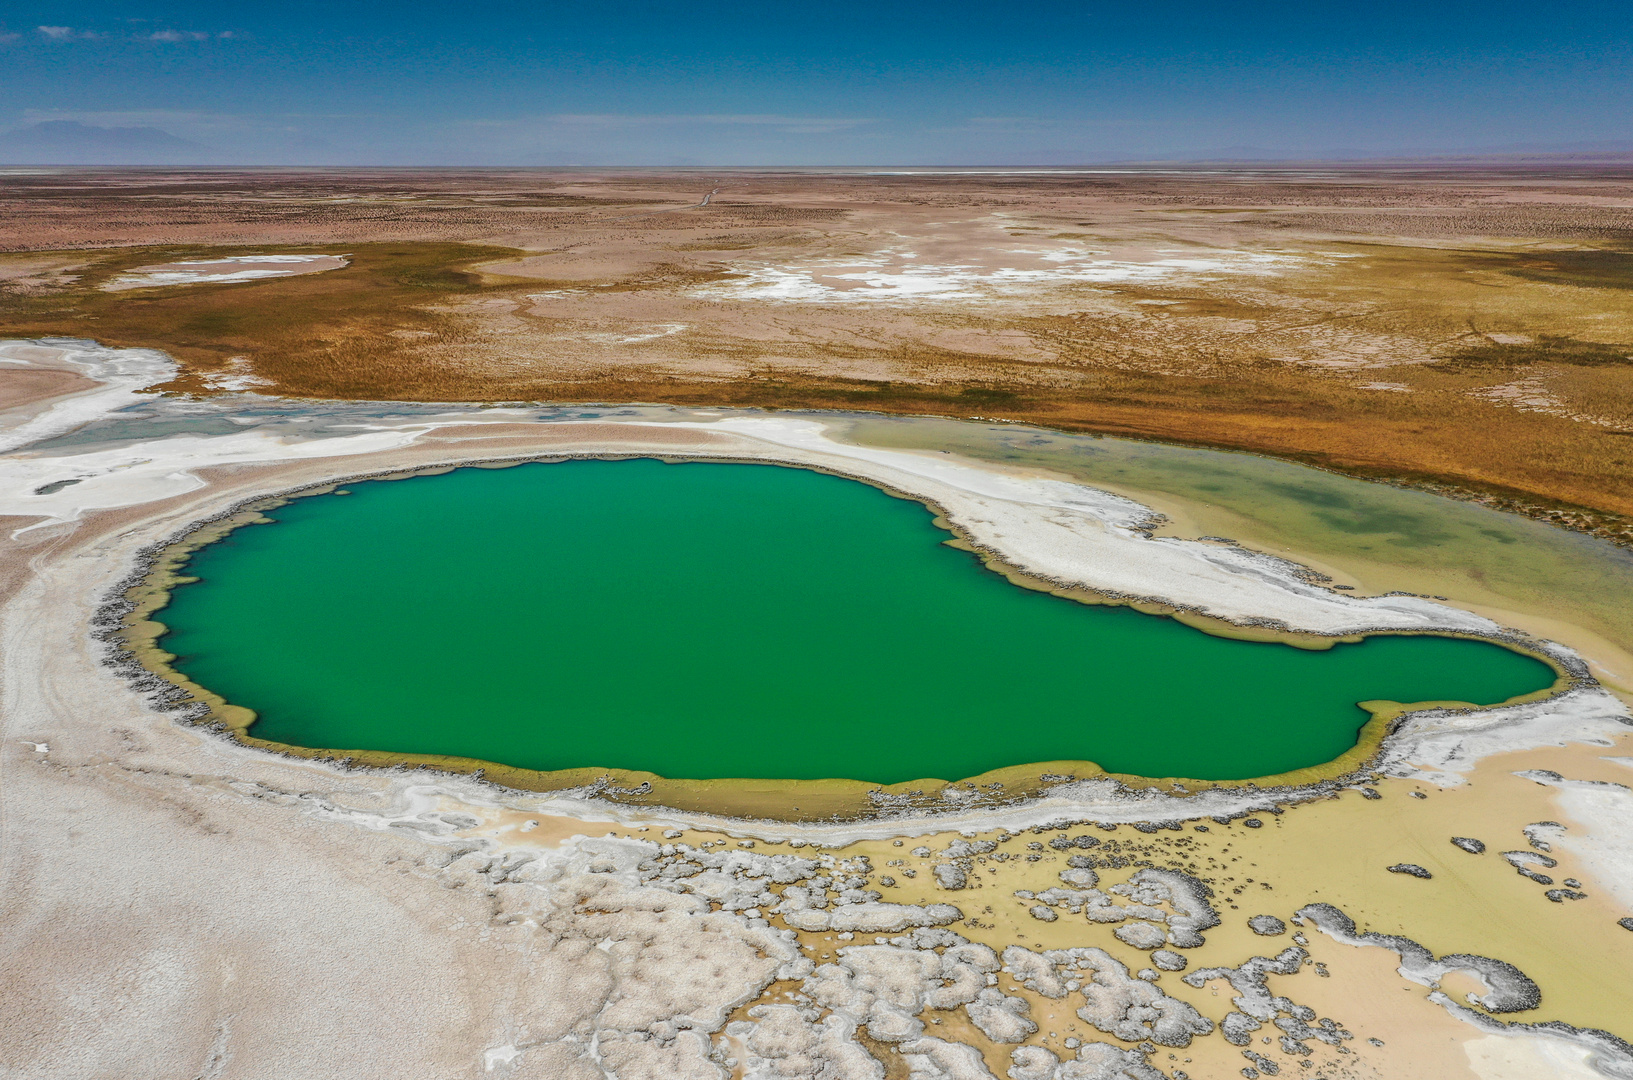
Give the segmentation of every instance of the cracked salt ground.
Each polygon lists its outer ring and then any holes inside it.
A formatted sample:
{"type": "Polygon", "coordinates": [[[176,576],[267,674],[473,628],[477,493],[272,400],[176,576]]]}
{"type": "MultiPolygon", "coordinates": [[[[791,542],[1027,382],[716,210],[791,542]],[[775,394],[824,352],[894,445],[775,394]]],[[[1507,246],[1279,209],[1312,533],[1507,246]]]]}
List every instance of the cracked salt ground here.
{"type": "MultiPolygon", "coordinates": [[[[491,911],[461,923],[469,937],[526,954],[527,966],[504,1005],[503,1028],[479,1056],[484,1075],[511,1080],[877,1080],[904,1076],[916,1080],[1176,1080],[1225,1074],[1190,1065],[1189,1055],[1240,1053],[1237,1065],[1267,1076],[1290,1069],[1289,1056],[1343,1053],[1356,1041],[1347,1024],[1303,1002],[1299,991],[1272,992],[1269,979],[1296,977],[1309,958],[1309,943],[1237,964],[1204,966],[1165,989],[1139,970],[1142,954],[1117,945],[1110,927],[1138,921],[1175,936],[1174,948],[1147,953],[1158,967],[1220,925],[1203,882],[1189,874],[1131,865],[1120,882],[1114,868],[1072,864],[1113,846],[1191,843],[1186,834],[1058,837],[1059,844],[1008,833],[995,840],[946,836],[913,849],[884,847],[917,858],[981,860],[1023,851],[1064,862],[1058,910],[1080,940],[1105,943],[1058,949],[978,942],[968,892],[947,895],[959,904],[886,903],[876,887],[879,855],[768,840],[713,839],[670,828],[658,839],[560,837],[569,820],[514,807],[500,790],[467,782],[454,789],[397,781],[389,798],[284,796],[313,815],[407,837],[429,848],[427,883],[486,898],[491,911]],[[1232,1008],[1219,1022],[1180,994],[1227,986],[1232,1008]],[[1062,1042],[1046,1013],[1056,1001],[1085,1026],[1062,1042]],[[773,924],[816,911],[829,917],[824,929],[799,933],[773,924]],[[855,926],[884,927],[869,942],[833,923],[842,912],[855,926]],[[1101,908],[1120,908],[1121,922],[1089,917],[1101,908]]],[[[1433,981],[1452,971],[1472,971],[1485,981],[1483,1009],[1523,1008],[1524,976],[1497,961],[1465,956],[1434,957],[1406,940],[1359,934],[1338,910],[1307,906],[1296,917],[1345,945],[1388,947],[1433,981]]],[[[1435,1003],[1500,1039],[1518,1039],[1613,1063],[1621,1059],[1612,1039],[1565,1028],[1507,1027],[1444,996],[1435,1003]]],[[[1526,835],[1537,843],[1562,844],[1570,832],[1535,821],[1526,835]]]]}
{"type": "MultiPolygon", "coordinates": [[[[556,934],[549,956],[559,955],[565,967],[540,983],[544,999],[577,999],[574,1023],[541,1024],[484,1057],[488,1069],[507,1071],[531,1057],[559,1069],[576,1055],[620,1077],[719,1077],[739,1066],[744,1079],[885,1077],[884,1066],[858,1038],[892,1046],[916,1080],[972,1080],[993,1077],[978,1047],[927,1034],[926,1017],[961,1009],[973,1028],[993,1044],[1019,1044],[1039,1031],[1026,1000],[997,989],[998,971],[1050,999],[1081,992],[1080,1018],[1120,1041],[1182,1048],[1214,1029],[1213,1023],[1095,947],[1037,952],[1011,945],[1000,958],[990,947],[933,924],[963,920],[952,905],[883,904],[867,885],[874,868],[866,856],[769,854],[608,837],[577,839],[556,853],[491,857],[469,850],[456,855],[495,885],[550,885],[574,899],[538,921],[537,934],[556,934]],[[772,929],[764,913],[802,919],[823,931],[842,925],[878,930],[914,927],[900,936],[840,947],[825,964],[803,957],[793,931],[772,929]],[[726,1017],[775,982],[799,982],[792,1004],[757,1004],[729,1025],[726,1017]]],[[[1219,924],[1199,882],[1182,874],[1142,869],[1112,893],[1130,900],[1123,913],[1163,919],[1181,945],[1202,945],[1198,930],[1219,924]]],[[[1073,1080],[1143,1080],[1163,1076],[1138,1050],[1090,1040],[1070,1062],[1039,1046],[1014,1050],[1009,1076],[1073,1080]]],[[[1256,1000],[1242,1007],[1265,1020],[1283,1011],[1291,1038],[1332,1038],[1332,1021],[1309,1029],[1315,1013],[1280,999],[1256,1000]]],[[[475,824],[468,817],[437,810],[429,792],[421,792],[404,807],[436,834],[475,824]]],[[[1263,998],[1264,966],[1208,970],[1201,976],[1230,978],[1246,994],[1263,998]]],[[[993,843],[958,841],[942,854],[990,853],[993,843]]],[[[1092,872],[1074,866],[1063,872],[1083,884],[1092,872]]]]}
{"type": "MultiPolygon", "coordinates": [[[[1052,913],[1057,906],[1075,915],[1081,913],[1094,923],[1117,923],[1132,919],[1149,921],[1130,923],[1114,932],[1120,941],[1141,949],[1154,949],[1165,943],[1178,948],[1196,948],[1205,942],[1199,931],[1219,925],[1219,918],[1206,899],[1208,889],[1203,883],[1183,873],[1149,868],[1139,870],[1125,883],[1112,886],[1105,892],[1091,886],[1098,884],[1098,873],[1085,867],[1073,867],[1059,874],[1066,885],[1086,888],[1052,888],[1039,893],[1022,890],[1015,894],[1023,900],[1036,900],[1043,909],[1052,913]],[[1116,904],[1109,894],[1129,898],[1130,904],[1116,904]],[[1172,914],[1154,905],[1169,903],[1176,909],[1172,914]]],[[[1055,921],[1047,916],[1040,916],[1034,907],[1034,917],[1055,921]]]]}
{"type": "MultiPolygon", "coordinates": [[[[1038,1031],[1025,1000],[996,989],[998,970],[1020,963],[1037,976],[1053,959],[1019,950],[999,958],[992,948],[931,924],[964,918],[952,905],[881,904],[868,885],[871,860],[708,848],[611,837],[576,839],[556,851],[492,853],[456,847],[444,871],[475,873],[497,893],[549,888],[551,903],[530,913],[535,948],[548,941],[541,963],[508,1042],[485,1053],[485,1068],[514,1076],[522,1065],[545,1067],[564,1077],[575,1064],[591,1065],[621,1077],[723,1077],[729,1046],[740,1046],[744,1078],[884,1078],[884,1068],[856,1037],[893,1045],[914,1076],[926,1080],[991,1077],[978,1048],[927,1034],[926,1016],[961,1009],[973,1028],[993,1043],[1019,1043],[1038,1031]],[[803,955],[793,931],[773,929],[761,912],[795,917],[825,914],[823,927],[914,928],[897,937],[841,947],[822,965],[803,955]],[[777,982],[799,982],[794,1005],[758,1005],[727,1026],[727,1016],[777,982]]],[[[1085,956],[1099,962],[1081,1014],[1117,1036],[1183,1046],[1212,1025],[1099,950],[1078,950],[1065,963],[1082,967],[1085,956]],[[1153,1006],[1159,1015],[1154,1024],[1143,1021],[1153,1006]]],[[[396,813],[380,816],[328,809],[381,829],[413,824],[420,835],[453,844],[480,821],[445,809],[433,789],[406,791],[396,813]]],[[[1080,1078],[1155,1075],[1137,1052],[1092,1042],[1079,1050],[1079,1060],[1039,1073],[1047,1062],[1037,1053],[1020,1054],[1014,1064],[1028,1074],[1080,1078]]],[[[1151,880],[1135,888],[1146,899],[1173,897],[1165,883],[1151,880]]]]}
{"type": "MultiPolygon", "coordinates": [[[[1250,1048],[1259,1029],[1272,1027],[1280,1054],[1307,1054],[1319,1045],[1343,1052],[1351,1036],[1343,1024],[1265,988],[1268,975],[1294,975],[1311,962],[1304,934],[1294,934],[1298,947],[1231,967],[1203,967],[1182,980],[1198,990],[1221,979],[1234,991],[1233,1010],[1218,1024],[1151,982],[1161,975],[1091,946],[1055,951],[1006,946],[994,967],[994,949],[938,924],[980,925],[956,905],[885,903],[875,887],[873,857],[825,852],[801,839],[791,842],[798,855],[751,850],[754,840],[694,844],[579,838],[552,859],[603,881],[689,894],[731,934],[731,925],[778,935],[786,947],[763,955],[778,962],[768,981],[751,995],[745,985],[728,1028],[690,1027],[692,1032],[712,1031],[708,1061],[748,1078],[880,1076],[878,1052],[904,1061],[919,1078],[1015,1075],[1167,1077],[1149,1061],[1158,1046],[1186,1049],[1210,1036],[1250,1048]],[[1082,994],[1076,1015],[1105,1037],[1151,1050],[1073,1039],[1079,1059],[1062,1061],[1056,1049],[1032,1045],[1041,1019],[1027,999],[1060,1000],[1082,994]],[[817,958],[790,931],[773,929],[771,919],[811,926],[833,949],[817,958]],[[991,1070],[991,1049],[1006,1043],[1015,1047],[1007,1070],[991,1070]],[[765,999],[771,985],[791,985],[786,1001],[765,999]],[[862,933],[897,933],[893,937],[849,945],[862,933]],[[950,1013],[961,1017],[962,1029],[941,1021],[950,1013]],[[1006,992],[996,976],[1012,978],[1016,989],[1006,992]]],[[[1164,971],[1185,969],[1184,948],[1205,944],[1200,931],[1219,925],[1204,883],[1189,874],[1144,867],[1104,889],[1090,855],[1070,854],[1057,874],[1063,886],[1015,897],[1023,903],[1044,898],[1085,926],[1140,924],[1174,937],[1173,947],[1150,952],[1151,962],[1164,971]]],[[[1352,946],[1384,944],[1402,954],[1402,975],[1432,988],[1454,971],[1474,976],[1485,988],[1467,999],[1487,1012],[1470,1010],[1436,989],[1429,999],[1453,1015],[1499,1034],[1514,1029],[1494,1022],[1485,1013],[1527,1008],[1526,976],[1500,961],[1463,955],[1435,958],[1406,939],[1357,934],[1342,912],[1316,904],[1295,917],[1352,946]]],[[[1022,836],[1002,833],[996,841],[959,837],[942,846],[919,845],[905,854],[970,871],[1020,857],[1000,848],[1022,836]]],[[[475,824],[471,816],[451,813],[426,789],[409,802],[426,834],[442,837],[475,824]]],[[[1524,1031],[1616,1060],[1619,1043],[1600,1032],[1522,1024],[1524,1031]]],[[[596,1037],[626,1056],[680,1053],[687,1041],[602,1032],[596,1037]]],[[[1556,822],[1534,822],[1521,830],[1533,848],[1558,844],[1569,832],[1556,822]]],[[[487,863],[489,876],[516,881],[536,859],[512,854],[487,863]]],[[[1062,855],[1104,846],[1095,836],[1056,836],[1046,847],[1062,855]]],[[[1279,1065],[1262,1049],[1242,1049],[1251,1069],[1270,1076],[1279,1065]]],[[[1253,932],[1286,932],[1281,919],[1255,915],[1253,932]]],[[[612,934],[595,939],[601,951],[615,954],[629,944],[612,934]]],[[[655,907],[648,898],[643,909],[673,911],[672,900],[655,907]]],[[[665,841],[679,841],[686,833],[668,829],[665,841]]],[[[1037,859],[1043,842],[1025,844],[1037,859]]]]}

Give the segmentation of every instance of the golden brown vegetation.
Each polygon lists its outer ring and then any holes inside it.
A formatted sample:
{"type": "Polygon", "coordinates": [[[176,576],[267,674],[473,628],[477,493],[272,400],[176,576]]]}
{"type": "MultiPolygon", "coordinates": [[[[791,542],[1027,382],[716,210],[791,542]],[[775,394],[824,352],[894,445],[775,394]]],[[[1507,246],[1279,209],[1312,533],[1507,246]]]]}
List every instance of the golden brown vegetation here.
{"type": "Polygon", "coordinates": [[[619,401],[851,409],[994,418],[1271,453],[1353,473],[1438,486],[1625,539],[1633,509],[1633,184],[1618,173],[1420,173],[919,177],[544,173],[62,174],[0,183],[0,203],[25,254],[0,257],[0,334],[72,335],[167,349],[186,366],[172,390],[209,393],[214,374],[252,373],[268,392],[310,397],[474,401],[619,401]],[[105,293],[97,286],[135,265],[276,250],[348,253],[348,268],[299,278],[105,293]],[[718,184],[723,191],[705,208],[696,197],[718,184]]]}

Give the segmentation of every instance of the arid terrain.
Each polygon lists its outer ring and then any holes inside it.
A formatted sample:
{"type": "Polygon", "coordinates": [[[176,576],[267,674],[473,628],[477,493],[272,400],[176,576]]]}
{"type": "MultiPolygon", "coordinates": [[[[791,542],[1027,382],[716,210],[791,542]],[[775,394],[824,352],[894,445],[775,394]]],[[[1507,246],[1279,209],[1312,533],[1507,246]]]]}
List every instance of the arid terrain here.
{"type": "MultiPolygon", "coordinates": [[[[0,1080],[259,1080],[392,1076],[516,1080],[1554,1080],[1633,1077],[1632,623],[1623,617],[1633,561],[1633,168],[1506,168],[995,172],[14,170],[0,179],[0,894],[0,1080]],[[1340,759],[1294,773],[1217,781],[1109,775],[1091,761],[1019,762],[993,773],[880,786],[859,780],[691,779],[632,772],[612,758],[635,733],[608,725],[608,762],[540,774],[475,759],[259,740],[251,709],[171,670],[160,605],[192,550],[288,499],[360,480],[572,457],[762,461],[848,476],[922,502],[958,542],[1019,584],[1175,616],[1215,632],[1293,642],[1397,632],[1475,636],[1548,658],[1554,687],[1487,708],[1423,701],[1380,711],[1340,759]],[[1623,547],[1461,503],[1249,456],[1059,434],[1061,430],[1251,451],[1480,501],[1621,542],[1623,547]]],[[[949,720],[947,736],[1001,744],[1024,714],[949,720]]],[[[1156,742],[1174,737],[1156,713],[1119,717],[1156,742]]],[[[766,717],[767,739],[832,738],[766,717]]]]}
{"type": "Polygon", "coordinates": [[[165,349],[186,365],[174,388],[196,393],[248,388],[301,397],[470,401],[626,401],[839,408],[990,418],[1267,452],[1353,473],[1424,484],[1620,538],[1633,528],[1633,171],[1622,166],[989,172],[333,171],[24,171],[0,177],[0,335],[68,335],[165,349]],[[131,288],[131,269],[186,261],[295,253],[346,255],[349,266],[293,278],[131,288]]]}

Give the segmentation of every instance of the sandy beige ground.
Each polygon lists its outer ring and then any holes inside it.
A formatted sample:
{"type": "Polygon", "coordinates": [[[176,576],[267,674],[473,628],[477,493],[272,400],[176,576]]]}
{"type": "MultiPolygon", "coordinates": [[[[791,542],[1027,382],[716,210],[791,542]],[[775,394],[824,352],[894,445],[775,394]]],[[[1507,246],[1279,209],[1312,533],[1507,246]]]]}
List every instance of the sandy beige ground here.
{"type": "Polygon", "coordinates": [[[17,370],[0,370],[0,410],[7,410],[49,400],[79,391],[93,389],[96,385],[95,381],[72,372],[29,369],[17,370]]]}

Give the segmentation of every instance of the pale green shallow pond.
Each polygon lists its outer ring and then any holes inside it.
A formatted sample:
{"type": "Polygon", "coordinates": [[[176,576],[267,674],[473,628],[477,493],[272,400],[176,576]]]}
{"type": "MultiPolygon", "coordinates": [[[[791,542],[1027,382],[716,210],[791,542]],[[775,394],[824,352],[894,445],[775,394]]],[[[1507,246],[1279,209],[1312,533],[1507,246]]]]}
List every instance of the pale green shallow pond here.
{"type": "Polygon", "coordinates": [[[1451,594],[1454,601],[1508,608],[1584,626],[1624,650],[1633,651],[1633,552],[1608,542],[1512,514],[1426,492],[1352,478],[1294,463],[1255,455],[1060,432],[1022,426],[919,418],[854,417],[837,430],[862,445],[951,452],[983,461],[1055,471],[1085,483],[1141,494],[1170,496],[1192,509],[1223,511],[1235,539],[1297,559],[1321,560],[1371,576],[1375,588],[1451,594]]]}
{"type": "Polygon", "coordinates": [[[191,679],[260,715],[250,735],[295,746],[460,756],[544,771],[585,766],[644,770],[675,778],[851,778],[884,783],[931,777],[954,779],[1028,761],[1091,760],[1114,772],[1220,780],[1264,776],[1331,761],[1355,744],[1363,700],[1497,702],[1551,685],[1554,672],[1542,662],[1490,643],[1435,637],[1378,637],[1321,651],[1213,637],[1173,621],[1123,608],[1089,606],[1016,587],[951,546],[924,506],[839,477],[774,466],[643,461],[539,464],[352,485],[353,494],[304,497],[270,513],[277,524],[242,528],[196,554],[187,570],[203,581],[178,588],[158,618],[173,629],[161,642],[191,679]]]}

